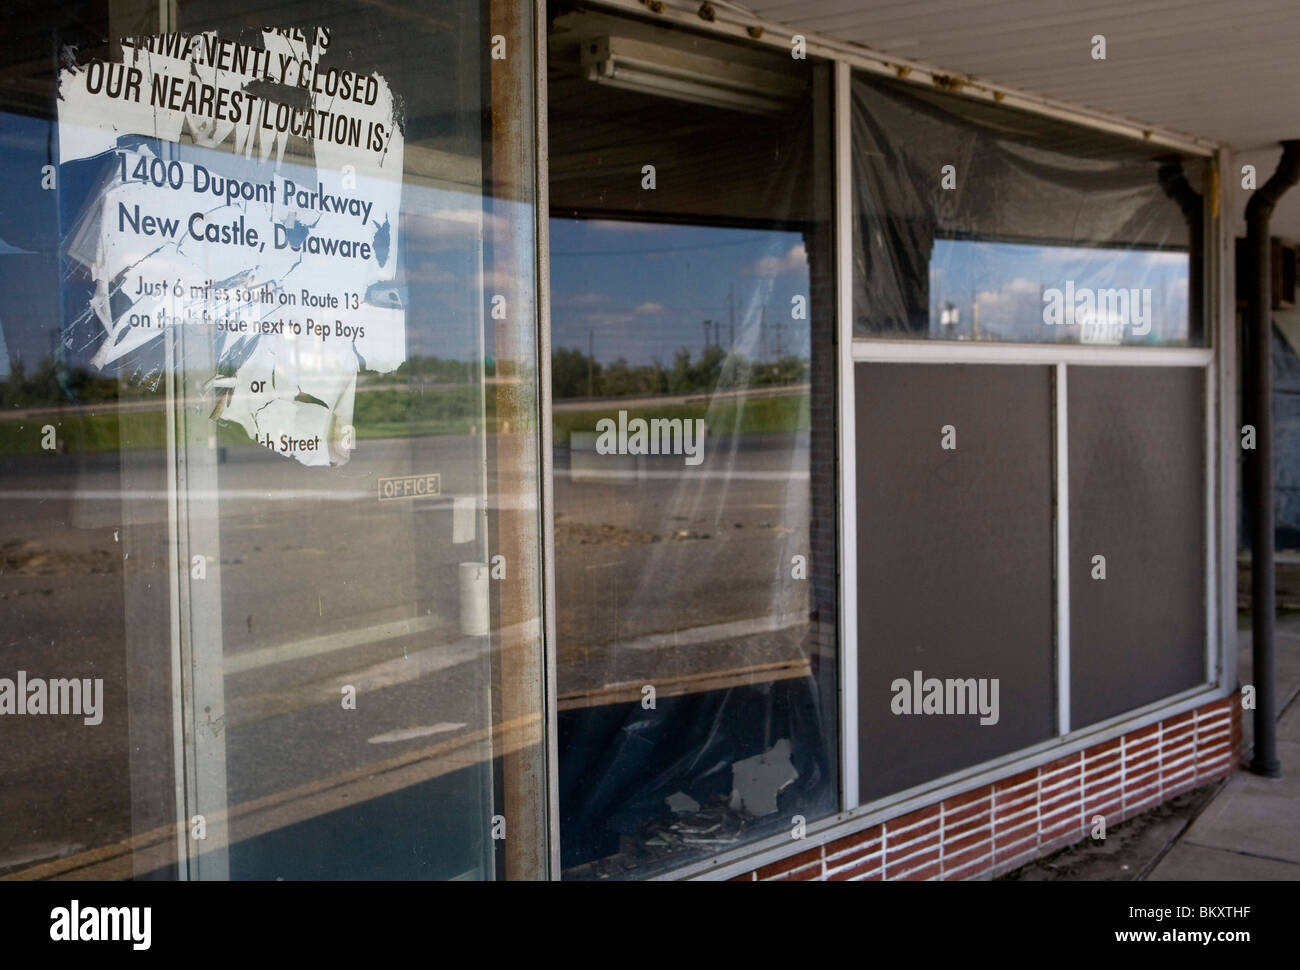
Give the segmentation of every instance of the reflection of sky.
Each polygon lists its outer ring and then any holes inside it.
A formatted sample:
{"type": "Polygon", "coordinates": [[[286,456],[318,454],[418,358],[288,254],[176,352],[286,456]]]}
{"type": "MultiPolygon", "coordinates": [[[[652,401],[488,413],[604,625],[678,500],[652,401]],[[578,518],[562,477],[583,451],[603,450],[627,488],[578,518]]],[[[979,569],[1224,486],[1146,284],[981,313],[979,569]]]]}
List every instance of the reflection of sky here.
{"type": "MultiPolygon", "coordinates": [[[[809,271],[800,233],[793,232],[625,222],[551,219],[552,346],[586,350],[591,337],[598,360],[607,363],[621,356],[634,365],[671,362],[675,350],[685,347],[697,358],[706,340],[730,348],[733,290],[735,350],[754,360],[773,360],[779,353],[808,356],[808,322],[791,320],[790,297],[809,293],[809,271]],[[722,324],[706,338],[704,320],[722,324]]],[[[1187,339],[1188,254],[936,240],[930,263],[932,337],[971,337],[975,299],[979,299],[979,336],[1022,341],[1078,340],[1077,328],[1049,328],[1043,322],[1042,290],[1074,282],[1076,288],[1151,288],[1153,317],[1150,335],[1125,340],[1173,343],[1187,339]],[[951,326],[940,323],[941,311],[951,302],[960,321],[951,326]]],[[[486,318],[484,292],[530,293],[531,282],[509,272],[505,281],[483,276],[480,240],[493,216],[478,193],[407,183],[403,189],[403,218],[398,282],[407,289],[407,354],[470,360],[480,355],[486,318]]],[[[32,366],[52,351],[66,307],[60,307],[57,192],[38,191],[40,167],[52,160],[51,121],[4,113],[0,118],[0,184],[5,186],[0,219],[0,376],[7,373],[11,357],[20,355],[32,366]]],[[[213,167],[251,178],[265,178],[266,164],[225,155],[213,167]]],[[[517,261],[527,267],[528,252],[517,261]]]]}
{"type": "Polygon", "coordinates": [[[483,352],[483,328],[489,323],[482,297],[484,285],[481,241],[484,231],[483,199],[479,194],[407,183],[402,190],[402,249],[397,282],[403,286],[407,301],[407,355],[469,361],[478,359],[483,352]]]}
{"type": "Polygon", "coordinates": [[[720,334],[711,328],[707,342],[731,349],[731,292],[734,285],[735,351],[752,360],[774,360],[778,354],[809,356],[809,322],[791,319],[791,297],[809,294],[809,273],[802,236],[796,232],[604,221],[554,219],[550,221],[552,347],[587,351],[590,336],[597,360],[605,364],[621,357],[636,367],[656,360],[670,366],[676,349],[687,348],[696,359],[705,345],[705,319],[721,322],[720,334]]]}
{"type": "Polygon", "coordinates": [[[1159,252],[945,240],[936,240],[930,262],[930,303],[931,337],[973,339],[974,301],[979,304],[978,327],[980,338],[1038,342],[1079,339],[1079,327],[1050,327],[1043,322],[1043,289],[1064,289],[1070,280],[1077,289],[1151,289],[1151,332],[1142,337],[1125,332],[1125,342],[1166,343],[1188,339],[1188,255],[1183,252],[1159,252]],[[958,322],[954,325],[943,324],[941,317],[950,304],[957,309],[958,322]]]}
{"type": "Polygon", "coordinates": [[[5,349],[0,361],[0,377],[8,375],[11,357],[23,358],[29,373],[40,360],[51,353],[57,333],[59,311],[57,249],[57,192],[41,189],[42,167],[56,160],[51,142],[52,123],[47,120],[2,112],[0,119],[0,237],[7,246],[0,248],[0,343],[5,349]]]}

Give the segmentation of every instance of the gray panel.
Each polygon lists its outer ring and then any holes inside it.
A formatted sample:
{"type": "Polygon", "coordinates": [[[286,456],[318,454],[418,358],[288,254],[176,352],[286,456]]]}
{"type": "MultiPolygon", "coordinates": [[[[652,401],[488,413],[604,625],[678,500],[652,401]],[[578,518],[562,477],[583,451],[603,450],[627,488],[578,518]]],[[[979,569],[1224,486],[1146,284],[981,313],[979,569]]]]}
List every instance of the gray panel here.
{"type": "Polygon", "coordinates": [[[860,794],[864,802],[1047,739],[1055,730],[1053,570],[1053,444],[1051,368],[1035,366],[880,364],[856,364],[859,641],[860,794]],[[911,679],[916,669],[926,678],[998,680],[998,722],[984,725],[977,714],[893,714],[894,680],[911,679]],[[955,426],[956,450],[941,448],[942,426],[955,426]]]}
{"type": "Polygon", "coordinates": [[[1204,372],[1201,368],[1071,367],[1068,372],[1071,634],[1071,724],[1076,729],[1205,682],[1205,529],[1204,372]],[[1093,556],[1105,556],[1105,579],[1093,579],[1093,556]]]}

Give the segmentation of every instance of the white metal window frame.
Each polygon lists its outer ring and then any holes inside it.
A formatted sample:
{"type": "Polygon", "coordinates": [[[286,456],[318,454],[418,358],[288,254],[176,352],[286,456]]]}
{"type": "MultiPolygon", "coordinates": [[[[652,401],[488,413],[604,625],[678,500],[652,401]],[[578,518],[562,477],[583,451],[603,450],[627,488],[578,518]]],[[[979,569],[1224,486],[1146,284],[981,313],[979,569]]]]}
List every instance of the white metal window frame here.
{"type": "MultiPolygon", "coordinates": [[[[1231,170],[1230,149],[1214,140],[1183,135],[974,79],[961,78],[917,62],[888,56],[814,33],[802,32],[808,56],[833,63],[836,286],[838,461],[839,731],[840,811],[808,823],[803,840],[779,834],[651,877],[670,880],[727,878],[1112,739],[1224,697],[1236,690],[1236,456],[1228,448],[1236,440],[1235,393],[1237,372],[1231,235],[1225,207],[1232,197],[1218,174],[1231,170]],[[1206,347],[1119,347],[1074,345],[986,344],[854,337],[853,326],[851,84],[853,70],[899,77],[922,86],[961,89],[951,96],[981,99],[1208,158],[1215,170],[1206,199],[1211,212],[1205,257],[1206,347]],[[853,376],[855,363],[868,361],[1050,365],[1054,367],[1056,509],[1057,737],[870,802],[859,805],[857,664],[856,443],[853,376]],[[1206,680],[1202,685],[1074,731],[1069,730],[1069,667],[1068,370],[1070,366],[1190,366],[1204,371],[1206,466],[1205,544],[1206,680]]],[[[550,376],[546,1],[535,0],[536,60],[539,346],[543,472],[543,561],[547,683],[546,724],[550,878],[560,879],[557,728],[554,705],[557,693],[550,376]]],[[[665,23],[789,51],[795,31],[732,7],[667,0],[587,0],[591,4],[665,23]]]]}
{"type": "Polygon", "coordinates": [[[559,781],[557,636],[554,545],[554,477],[550,297],[549,200],[549,142],[547,84],[547,53],[548,33],[547,0],[534,0],[533,24],[534,38],[534,103],[536,115],[535,179],[537,262],[536,267],[538,392],[541,418],[538,422],[541,463],[539,507],[541,512],[541,529],[544,691],[543,708],[545,748],[546,818],[548,877],[557,882],[561,876],[559,781]]]}

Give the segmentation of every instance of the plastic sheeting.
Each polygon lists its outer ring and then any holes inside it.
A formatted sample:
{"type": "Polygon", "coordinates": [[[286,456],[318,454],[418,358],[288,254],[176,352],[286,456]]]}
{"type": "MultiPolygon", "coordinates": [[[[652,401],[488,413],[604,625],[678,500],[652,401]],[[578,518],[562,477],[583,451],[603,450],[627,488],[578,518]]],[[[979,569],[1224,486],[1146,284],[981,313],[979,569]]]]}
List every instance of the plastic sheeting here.
{"type": "Polygon", "coordinates": [[[852,84],[855,333],[860,336],[1058,342],[1200,344],[1202,331],[1199,300],[1207,161],[1044,117],[888,79],[858,73],[852,84]],[[1068,323],[1049,322],[1053,301],[1075,306],[1068,323]]]}
{"type": "Polygon", "coordinates": [[[834,318],[830,234],[829,72],[784,56],[593,12],[557,15],[551,36],[549,107],[555,442],[555,541],[561,850],[566,878],[635,876],[736,847],[835,811],[838,799],[835,700],[834,318]],[[582,77],[575,58],[581,40],[625,36],[662,50],[787,74],[804,94],[776,113],[756,113],[595,83],[582,77]],[[599,421],[631,425],[641,419],[703,421],[703,455],[598,440],[599,421]]]}

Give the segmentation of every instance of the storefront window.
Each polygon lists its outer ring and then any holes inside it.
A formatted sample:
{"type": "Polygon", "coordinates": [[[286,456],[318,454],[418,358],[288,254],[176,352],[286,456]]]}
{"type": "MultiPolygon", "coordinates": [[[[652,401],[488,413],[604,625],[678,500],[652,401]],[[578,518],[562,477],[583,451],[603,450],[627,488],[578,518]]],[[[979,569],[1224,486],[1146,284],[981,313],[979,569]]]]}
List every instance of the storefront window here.
{"type": "Polygon", "coordinates": [[[915,84],[855,72],[851,100],[853,199],[859,755],[859,797],[865,804],[937,781],[1206,683],[1206,455],[1205,245],[1210,178],[1208,160],[915,84]],[[1049,344],[1030,355],[1007,344],[1049,344]]]}
{"type": "Polygon", "coordinates": [[[642,876],[782,832],[835,810],[838,802],[836,723],[834,321],[829,206],[829,71],[802,61],[603,14],[565,8],[556,13],[550,37],[549,112],[561,845],[565,878],[592,879],[642,876]]]}
{"type": "Polygon", "coordinates": [[[536,878],[545,875],[544,748],[537,436],[533,79],[531,8],[495,3],[165,3],[111,2],[47,5],[0,41],[4,204],[0,208],[0,355],[3,594],[8,603],[1,678],[48,687],[45,710],[6,711],[0,679],[0,872],[94,878],[536,878]]]}

